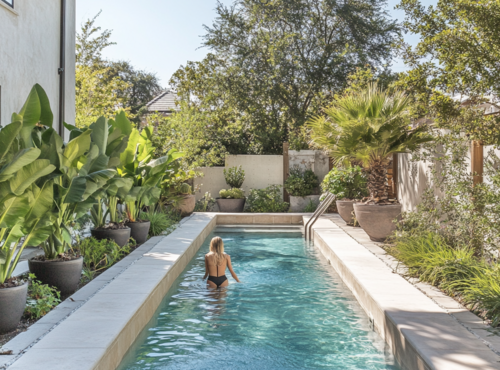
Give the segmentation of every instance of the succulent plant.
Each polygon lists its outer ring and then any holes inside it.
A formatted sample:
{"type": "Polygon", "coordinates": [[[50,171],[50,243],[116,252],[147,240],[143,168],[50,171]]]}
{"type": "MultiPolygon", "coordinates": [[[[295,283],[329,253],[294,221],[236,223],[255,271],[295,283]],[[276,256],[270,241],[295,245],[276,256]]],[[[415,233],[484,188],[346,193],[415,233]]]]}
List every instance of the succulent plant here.
{"type": "Polygon", "coordinates": [[[187,195],[192,193],[192,190],[190,185],[186,183],[184,183],[179,186],[179,193],[183,195],[187,195]]]}

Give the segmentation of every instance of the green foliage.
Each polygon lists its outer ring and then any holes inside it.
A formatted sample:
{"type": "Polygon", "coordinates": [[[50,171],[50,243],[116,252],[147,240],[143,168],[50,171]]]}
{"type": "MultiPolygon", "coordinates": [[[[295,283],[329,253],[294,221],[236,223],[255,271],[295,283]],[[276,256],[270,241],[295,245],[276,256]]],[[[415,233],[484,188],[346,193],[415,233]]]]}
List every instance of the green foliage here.
{"type": "Polygon", "coordinates": [[[282,197],[282,193],[281,186],[277,185],[272,185],[264,189],[252,189],[247,199],[247,203],[249,211],[255,213],[262,213],[285,212],[288,210],[289,204],[283,201],[282,197]]]}
{"type": "Polygon", "coordinates": [[[195,208],[194,212],[210,212],[214,206],[216,202],[212,197],[210,193],[206,192],[203,198],[196,202],[195,208]]]}
{"type": "Polygon", "coordinates": [[[219,193],[219,195],[221,199],[243,199],[245,198],[245,194],[243,190],[238,188],[233,188],[228,190],[222,189],[219,193]]]}
{"type": "Polygon", "coordinates": [[[418,44],[413,48],[403,44],[400,48],[403,59],[410,70],[402,75],[399,84],[411,94],[415,102],[412,109],[415,117],[432,117],[438,126],[466,133],[471,139],[482,141],[486,144],[498,144],[500,140],[500,119],[499,115],[483,116],[485,100],[492,96],[496,97],[500,95],[500,72],[495,63],[500,57],[500,51],[496,46],[500,31],[500,3],[486,0],[440,1],[432,6],[426,7],[418,0],[404,0],[397,6],[407,14],[403,25],[406,32],[416,35],[420,38],[418,44]],[[460,105],[460,100],[454,100],[453,97],[467,98],[467,105],[460,105]]]}
{"type": "Polygon", "coordinates": [[[308,169],[303,171],[297,166],[290,169],[290,174],[288,178],[285,183],[285,188],[290,195],[302,197],[312,195],[314,190],[319,184],[318,178],[312,170],[308,169]]]}
{"type": "Polygon", "coordinates": [[[149,235],[151,237],[162,235],[164,235],[173,231],[178,223],[181,219],[180,213],[174,209],[162,209],[161,204],[156,207],[150,207],[148,211],[141,213],[141,219],[146,221],[150,221],[151,225],[149,235]]]}
{"type": "Polygon", "coordinates": [[[315,212],[318,206],[319,205],[311,200],[309,202],[304,209],[304,212],[308,213],[312,213],[315,212]]]}
{"type": "Polygon", "coordinates": [[[228,169],[224,169],[224,175],[226,183],[232,188],[241,188],[245,179],[245,171],[243,170],[241,165],[238,167],[232,167],[228,169]]]}
{"type": "Polygon", "coordinates": [[[364,198],[368,195],[367,182],[367,176],[365,171],[359,166],[352,166],[344,168],[334,168],[326,175],[321,185],[323,192],[329,192],[335,195],[337,200],[347,199],[351,200],[364,198]]]}
{"type": "Polygon", "coordinates": [[[360,163],[369,170],[368,184],[371,200],[377,203],[386,201],[388,197],[386,183],[387,179],[386,170],[390,156],[394,153],[398,153],[415,151],[424,143],[431,141],[432,137],[427,133],[427,127],[423,124],[413,128],[410,124],[410,119],[408,112],[410,100],[404,93],[396,90],[391,93],[379,89],[376,84],[370,84],[369,87],[338,98],[325,111],[325,116],[318,116],[310,121],[312,139],[319,146],[329,151],[331,156],[339,163],[346,165],[353,163],[360,163]]]}
{"type": "Polygon", "coordinates": [[[179,186],[179,193],[183,195],[187,195],[192,194],[192,190],[190,185],[186,183],[184,183],[179,186]]]}
{"type": "Polygon", "coordinates": [[[127,244],[123,247],[118,246],[114,241],[105,239],[103,240],[98,240],[92,237],[83,239],[74,249],[77,249],[84,259],[84,267],[87,277],[93,277],[98,272],[108,268],[130,253],[130,248],[127,244]]]}
{"type": "Polygon", "coordinates": [[[60,293],[54,288],[40,282],[36,280],[36,276],[33,274],[29,274],[30,284],[28,290],[28,298],[24,314],[28,319],[37,320],[48,313],[61,302],[60,297],[60,293]]]}

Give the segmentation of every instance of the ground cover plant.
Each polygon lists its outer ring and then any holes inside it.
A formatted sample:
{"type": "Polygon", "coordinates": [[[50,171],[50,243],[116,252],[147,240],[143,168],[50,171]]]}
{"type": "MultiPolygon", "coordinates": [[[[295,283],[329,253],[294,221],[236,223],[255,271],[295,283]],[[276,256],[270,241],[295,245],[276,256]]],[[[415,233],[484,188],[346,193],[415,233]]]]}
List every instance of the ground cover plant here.
{"type": "Polygon", "coordinates": [[[247,199],[248,211],[255,213],[262,213],[285,212],[290,208],[288,203],[283,201],[282,197],[282,193],[281,186],[277,185],[272,185],[264,189],[254,189],[250,190],[250,194],[247,199]]]}
{"type": "Polygon", "coordinates": [[[28,295],[27,304],[25,310],[25,317],[32,320],[37,320],[45,315],[61,302],[60,297],[60,293],[54,288],[40,282],[36,280],[36,276],[33,274],[29,275],[30,284],[28,290],[28,295]]]}
{"type": "Polygon", "coordinates": [[[367,196],[368,196],[367,179],[367,174],[360,166],[349,166],[347,167],[333,168],[325,177],[321,185],[322,191],[331,193],[335,195],[337,200],[359,200],[367,196]]]}
{"type": "Polygon", "coordinates": [[[315,189],[319,184],[318,178],[311,169],[302,170],[297,166],[293,166],[290,170],[289,176],[285,182],[285,188],[288,193],[293,196],[305,197],[306,196],[312,195],[315,189]]]}

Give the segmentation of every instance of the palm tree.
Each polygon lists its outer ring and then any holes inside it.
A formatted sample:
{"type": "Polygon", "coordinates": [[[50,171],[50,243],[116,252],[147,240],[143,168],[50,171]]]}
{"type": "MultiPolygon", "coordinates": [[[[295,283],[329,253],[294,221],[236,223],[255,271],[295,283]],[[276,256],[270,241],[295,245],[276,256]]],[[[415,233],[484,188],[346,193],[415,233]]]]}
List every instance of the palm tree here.
{"type": "Polygon", "coordinates": [[[368,179],[368,189],[370,193],[370,197],[367,202],[379,204],[390,203],[397,201],[388,199],[387,168],[392,154],[414,151],[423,143],[432,141],[432,137],[428,134],[425,126],[412,127],[408,113],[409,99],[404,93],[397,91],[391,93],[379,89],[376,84],[371,84],[367,88],[342,96],[332,103],[330,107],[325,110],[325,115],[316,117],[309,121],[311,132],[312,141],[319,146],[327,150],[337,163],[349,164],[353,162],[362,164],[369,174],[368,179]]]}

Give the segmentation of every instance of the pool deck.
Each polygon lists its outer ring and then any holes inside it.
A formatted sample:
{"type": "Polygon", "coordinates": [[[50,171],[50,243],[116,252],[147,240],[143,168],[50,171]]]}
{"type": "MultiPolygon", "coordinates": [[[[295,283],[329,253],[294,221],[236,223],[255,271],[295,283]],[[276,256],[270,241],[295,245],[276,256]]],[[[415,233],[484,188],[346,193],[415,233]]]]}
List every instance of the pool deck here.
{"type": "MultiPolygon", "coordinates": [[[[198,213],[184,220],[180,227],[168,236],[152,238],[138,249],[62,303],[48,315],[35,324],[25,333],[19,335],[2,348],[13,351],[12,356],[0,356],[0,365],[11,370],[91,370],[111,370],[116,368],[129,348],[151,318],[175,279],[179,276],[216,225],[298,225],[309,216],[301,214],[228,214],[198,213]]],[[[348,228],[338,217],[327,215],[319,220],[314,227],[315,244],[322,252],[356,297],[373,322],[374,327],[389,344],[404,369],[462,370],[467,369],[500,369],[500,337],[476,334],[488,328],[477,317],[459,306],[448,308],[444,307],[448,302],[436,292],[430,297],[431,291],[424,285],[415,285],[394,272],[393,262],[379,246],[371,242],[360,228],[348,228]]]]}

